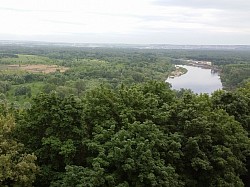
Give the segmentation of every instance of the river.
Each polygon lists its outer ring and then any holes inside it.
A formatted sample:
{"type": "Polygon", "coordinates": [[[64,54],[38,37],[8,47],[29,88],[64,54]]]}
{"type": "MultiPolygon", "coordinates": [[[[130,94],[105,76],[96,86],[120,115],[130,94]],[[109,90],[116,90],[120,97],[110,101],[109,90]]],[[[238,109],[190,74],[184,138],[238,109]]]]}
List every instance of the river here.
{"type": "Polygon", "coordinates": [[[167,79],[166,82],[169,82],[172,86],[173,89],[180,90],[181,88],[190,89],[195,93],[206,93],[210,94],[215,91],[219,89],[222,89],[222,84],[219,76],[218,73],[213,73],[212,74],[211,69],[204,69],[200,67],[191,66],[185,65],[179,65],[177,66],[185,68],[189,71],[187,73],[178,77],[170,78],[167,79]]]}

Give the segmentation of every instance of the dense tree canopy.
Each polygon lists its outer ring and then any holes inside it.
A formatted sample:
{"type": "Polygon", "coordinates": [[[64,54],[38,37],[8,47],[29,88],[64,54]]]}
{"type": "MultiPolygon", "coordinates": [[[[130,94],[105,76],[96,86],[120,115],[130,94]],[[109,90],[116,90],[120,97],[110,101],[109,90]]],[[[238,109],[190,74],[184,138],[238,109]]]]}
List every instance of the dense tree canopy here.
{"type": "MultiPolygon", "coordinates": [[[[244,186],[241,178],[246,172],[246,161],[250,151],[250,144],[247,132],[241,120],[244,115],[237,117],[235,109],[233,114],[227,111],[227,103],[222,103],[223,93],[218,92],[211,97],[206,94],[196,95],[189,91],[184,91],[178,94],[171,90],[168,84],[157,82],[149,82],[149,83],[130,86],[121,85],[118,89],[113,89],[106,86],[101,86],[87,93],[82,101],[72,96],[63,98],[53,94],[41,94],[34,99],[31,109],[23,112],[18,122],[17,134],[19,141],[25,144],[27,150],[36,154],[38,158],[38,163],[41,168],[41,177],[35,182],[36,186],[164,186],[244,186]]],[[[243,99],[247,99],[250,95],[245,95],[243,99]]],[[[235,104],[241,100],[235,100],[235,104]]],[[[239,93],[243,94],[244,90],[239,93]]]]}

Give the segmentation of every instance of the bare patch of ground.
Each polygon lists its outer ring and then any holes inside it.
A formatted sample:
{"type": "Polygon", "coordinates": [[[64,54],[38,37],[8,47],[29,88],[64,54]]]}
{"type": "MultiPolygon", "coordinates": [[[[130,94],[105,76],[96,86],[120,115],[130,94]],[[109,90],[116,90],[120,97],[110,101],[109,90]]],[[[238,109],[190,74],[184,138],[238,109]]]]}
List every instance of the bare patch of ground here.
{"type": "Polygon", "coordinates": [[[61,66],[55,65],[50,65],[38,64],[34,64],[32,65],[28,64],[26,65],[7,65],[8,69],[22,70],[27,71],[33,73],[44,73],[46,74],[58,71],[60,72],[64,72],[69,69],[69,68],[61,66]]]}

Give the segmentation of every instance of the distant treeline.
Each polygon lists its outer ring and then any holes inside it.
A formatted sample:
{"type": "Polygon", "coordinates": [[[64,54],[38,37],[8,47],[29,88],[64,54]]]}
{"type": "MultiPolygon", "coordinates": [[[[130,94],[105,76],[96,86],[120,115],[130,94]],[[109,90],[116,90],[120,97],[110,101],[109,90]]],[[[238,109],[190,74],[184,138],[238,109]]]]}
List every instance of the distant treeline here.
{"type": "Polygon", "coordinates": [[[18,55],[16,54],[0,53],[0,58],[8,58],[6,57],[13,58],[18,58],[18,55]]]}

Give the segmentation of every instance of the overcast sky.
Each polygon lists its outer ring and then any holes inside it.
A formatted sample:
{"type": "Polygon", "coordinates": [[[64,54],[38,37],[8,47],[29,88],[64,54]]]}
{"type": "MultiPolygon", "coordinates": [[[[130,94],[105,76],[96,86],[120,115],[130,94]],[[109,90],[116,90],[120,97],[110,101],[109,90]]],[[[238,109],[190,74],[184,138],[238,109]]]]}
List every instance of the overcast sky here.
{"type": "Polygon", "coordinates": [[[250,44],[250,0],[0,0],[0,40],[24,40],[43,41],[58,42],[101,43],[154,44],[250,44]]]}

